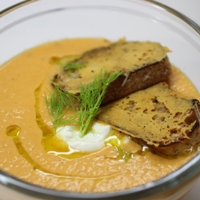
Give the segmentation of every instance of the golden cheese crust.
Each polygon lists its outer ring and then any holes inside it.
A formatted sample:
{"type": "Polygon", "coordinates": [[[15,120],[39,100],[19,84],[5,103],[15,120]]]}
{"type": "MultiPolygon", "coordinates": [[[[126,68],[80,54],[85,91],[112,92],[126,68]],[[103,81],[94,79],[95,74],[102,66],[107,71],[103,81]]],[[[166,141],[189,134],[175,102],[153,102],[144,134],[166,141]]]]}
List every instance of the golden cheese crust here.
{"type": "Polygon", "coordinates": [[[142,145],[146,145],[154,151],[160,154],[171,156],[179,155],[191,150],[191,148],[195,148],[200,142],[200,136],[199,119],[197,115],[200,109],[200,103],[196,100],[189,100],[184,98],[177,92],[170,89],[167,84],[163,82],[155,85],[144,90],[139,91],[129,95],[119,100],[104,106],[97,118],[111,125],[115,128],[129,135],[138,143],[142,145]]]}
{"type": "Polygon", "coordinates": [[[120,41],[120,42],[112,44],[108,46],[94,49],[85,53],[78,58],[70,62],[72,63],[74,62],[84,66],[73,73],[69,73],[66,67],[61,73],[54,75],[54,81],[61,86],[66,90],[72,93],[79,94],[80,83],[86,85],[91,82],[92,82],[95,76],[98,75],[101,70],[104,70],[111,74],[112,73],[118,71],[122,74],[108,87],[107,92],[103,100],[102,104],[108,103],[126,96],[127,95],[137,91],[143,89],[167,79],[171,72],[171,67],[170,63],[166,54],[166,48],[158,43],[154,42],[128,42],[120,41]]]}

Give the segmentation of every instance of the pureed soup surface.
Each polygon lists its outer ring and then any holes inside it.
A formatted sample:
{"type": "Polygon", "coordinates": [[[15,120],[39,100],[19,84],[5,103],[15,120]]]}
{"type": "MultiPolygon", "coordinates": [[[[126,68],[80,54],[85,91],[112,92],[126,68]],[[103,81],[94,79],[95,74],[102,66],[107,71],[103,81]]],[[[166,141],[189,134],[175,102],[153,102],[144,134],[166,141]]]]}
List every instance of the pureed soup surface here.
{"type": "MultiPolygon", "coordinates": [[[[73,40],[63,40],[45,44],[29,50],[17,56],[5,64],[0,70],[0,78],[1,82],[0,87],[1,92],[0,107],[0,168],[9,173],[25,181],[46,187],[61,190],[81,192],[104,192],[128,188],[140,185],[157,179],[171,172],[181,166],[191,158],[193,154],[173,159],[164,158],[151,153],[130,140],[123,148],[132,154],[127,161],[121,157],[118,149],[112,145],[106,145],[100,150],[90,153],[74,152],[61,140],[55,136],[51,126],[52,120],[49,116],[45,102],[45,97],[51,90],[50,81],[53,75],[59,71],[59,67],[51,62],[52,57],[60,57],[68,55],[76,55],[93,48],[109,44],[108,41],[101,39],[75,39],[73,40]]],[[[174,68],[169,81],[172,88],[176,89],[185,94],[190,94],[190,97],[200,99],[198,92],[184,75],[178,69],[174,68]]],[[[116,132],[118,143],[122,136],[116,132]]]]}

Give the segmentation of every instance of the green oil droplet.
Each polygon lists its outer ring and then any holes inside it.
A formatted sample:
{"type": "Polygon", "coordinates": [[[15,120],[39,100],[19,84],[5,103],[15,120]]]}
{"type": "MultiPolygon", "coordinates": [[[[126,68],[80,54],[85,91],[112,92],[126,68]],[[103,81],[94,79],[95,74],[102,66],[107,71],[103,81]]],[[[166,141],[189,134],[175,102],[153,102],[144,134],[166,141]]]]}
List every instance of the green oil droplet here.
{"type": "Polygon", "coordinates": [[[10,125],[12,126],[8,126],[6,129],[6,133],[9,137],[16,138],[18,137],[21,131],[21,128],[19,126],[15,125],[10,125]]]}
{"type": "Polygon", "coordinates": [[[132,153],[125,149],[120,146],[122,145],[124,140],[124,136],[120,135],[115,135],[115,131],[112,131],[111,135],[105,140],[105,144],[110,146],[114,147],[114,148],[118,154],[119,155],[115,158],[119,160],[122,159],[126,162],[133,157],[134,157],[134,153],[132,153]]]}

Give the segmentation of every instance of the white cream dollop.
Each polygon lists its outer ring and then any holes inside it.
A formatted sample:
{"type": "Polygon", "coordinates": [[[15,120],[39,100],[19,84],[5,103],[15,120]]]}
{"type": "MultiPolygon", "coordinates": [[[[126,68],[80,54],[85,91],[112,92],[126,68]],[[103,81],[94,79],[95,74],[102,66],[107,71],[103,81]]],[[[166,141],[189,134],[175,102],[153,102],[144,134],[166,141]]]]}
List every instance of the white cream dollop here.
{"type": "Polygon", "coordinates": [[[65,126],[57,128],[56,132],[58,136],[62,138],[70,147],[77,150],[86,152],[93,151],[97,150],[102,148],[104,144],[104,141],[108,135],[111,129],[112,128],[108,125],[106,125],[96,122],[95,122],[92,127],[92,130],[89,132],[83,137],[79,137],[80,133],[78,130],[76,130],[74,126],[65,126]]]}

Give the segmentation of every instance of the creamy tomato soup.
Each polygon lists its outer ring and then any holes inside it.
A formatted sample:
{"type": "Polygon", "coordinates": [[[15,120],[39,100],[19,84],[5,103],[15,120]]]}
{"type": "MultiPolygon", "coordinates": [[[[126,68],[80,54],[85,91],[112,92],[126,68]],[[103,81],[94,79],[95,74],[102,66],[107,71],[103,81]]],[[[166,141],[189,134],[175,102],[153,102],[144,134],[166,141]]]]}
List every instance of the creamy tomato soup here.
{"type": "MultiPolygon", "coordinates": [[[[101,39],[75,39],[58,41],[42,45],[29,50],[17,56],[3,65],[0,70],[0,89],[1,93],[0,104],[0,168],[5,171],[23,180],[37,185],[60,190],[82,192],[104,192],[124,189],[140,185],[158,179],[175,170],[189,160],[193,155],[193,153],[181,157],[170,159],[158,156],[152,153],[146,148],[142,148],[130,139],[126,144],[118,145],[124,139],[122,134],[113,131],[107,144],[99,150],[87,153],[71,149],[65,142],[55,135],[52,126],[52,120],[48,113],[45,101],[45,96],[52,90],[50,82],[54,74],[60,70],[59,66],[52,62],[52,57],[72,56],[80,54],[87,50],[97,47],[110,44],[108,41],[101,39]]],[[[199,94],[190,82],[177,68],[173,68],[173,72],[169,80],[171,87],[193,98],[200,99],[199,94]]]]}

